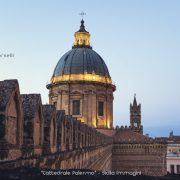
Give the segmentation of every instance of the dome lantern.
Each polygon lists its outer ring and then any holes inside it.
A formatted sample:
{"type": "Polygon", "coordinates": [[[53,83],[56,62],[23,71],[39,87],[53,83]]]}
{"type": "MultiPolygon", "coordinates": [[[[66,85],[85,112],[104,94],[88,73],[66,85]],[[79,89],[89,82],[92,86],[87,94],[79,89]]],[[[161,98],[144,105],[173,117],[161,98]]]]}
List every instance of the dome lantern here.
{"type": "Polygon", "coordinates": [[[74,34],[75,40],[73,48],[82,47],[84,47],[91,48],[90,43],[90,34],[89,32],[85,30],[84,21],[82,18],[81,22],[80,29],[74,34]]]}

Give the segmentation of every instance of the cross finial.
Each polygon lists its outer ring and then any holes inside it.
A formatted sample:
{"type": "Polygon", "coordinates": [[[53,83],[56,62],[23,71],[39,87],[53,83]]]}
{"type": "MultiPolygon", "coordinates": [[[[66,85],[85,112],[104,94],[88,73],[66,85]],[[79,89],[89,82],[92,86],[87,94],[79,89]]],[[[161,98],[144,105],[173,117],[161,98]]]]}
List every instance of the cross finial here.
{"type": "Polygon", "coordinates": [[[79,13],[80,17],[81,15],[83,20],[83,15],[84,17],[86,15],[86,13],[82,11],[83,12],[79,13]]]}

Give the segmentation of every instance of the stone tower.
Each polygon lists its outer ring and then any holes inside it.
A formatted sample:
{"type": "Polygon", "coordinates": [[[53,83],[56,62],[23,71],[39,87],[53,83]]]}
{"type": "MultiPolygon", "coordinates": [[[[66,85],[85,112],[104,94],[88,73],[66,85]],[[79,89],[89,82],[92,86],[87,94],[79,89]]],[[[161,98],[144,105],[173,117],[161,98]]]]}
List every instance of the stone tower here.
{"type": "Polygon", "coordinates": [[[141,124],[141,104],[137,105],[136,96],[137,95],[134,95],[134,99],[133,104],[130,104],[130,125],[133,131],[138,132],[143,134],[143,126],[141,124]]]}
{"type": "Polygon", "coordinates": [[[50,83],[46,86],[49,90],[49,103],[55,105],[57,110],[65,110],[66,115],[71,115],[76,118],[80,121],[85,123],[92,127],[97,128],[108,128],[108,129],[113,127],[113,93],[117,87],[111,83],[112,81],[108,69],[104,61],[99,54],[94,51],[90,45],[90,34],[85,28],[84,24],[84,20],[82,18],[80,28],[74,35],[75,39],[74,44],[71,50],[64,54],[60,59],[55,68],[50,83]]]}

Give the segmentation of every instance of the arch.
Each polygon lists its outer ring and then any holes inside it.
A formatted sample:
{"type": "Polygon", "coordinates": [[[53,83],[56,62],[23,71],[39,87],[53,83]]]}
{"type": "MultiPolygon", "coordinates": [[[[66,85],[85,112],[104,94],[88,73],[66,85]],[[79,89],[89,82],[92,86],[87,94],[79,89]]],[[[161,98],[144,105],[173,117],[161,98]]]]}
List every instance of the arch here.
{"type": "MultiPolygon", "coordinates": [[[[6,134],[5,135],[6,142],[14,146],[20,147],[22,145],[23,139],[23,116],[21,102],[19,89],[18,82],[15,82],[15,88],[10,97],[7,104],[5,112],[5,116],[6,120],[5,125],[5,130],[6,134]]],[[[12,80],[11,84],[13,82],[12,80]]]]}
{"type": "Polygon", "coordinates": [[[0,105],[0,147],[4,147],[1,150],[0,155],[1,153],[1,159],[6,158],[15,158],[20,157],[21,153],[21,147],[23,139],[23,116],[21,102],[20,98],[19,85],[17,80],[6,80],[0,82],[0,100],[1,98],[0,105]]]}
{"type": "Polygon", "coordinates": [[[18,113],[19,114],[17,106],[18,106],[17,99],[17,95],[15,92],[15,94],[11,99],[8,104],[9,104],[7,108],[6,121],[6,126],[5,124],[6,130],[6,139],[9,144],[16,145],[18,142],[18,125],[19,117],[18,113]]]}

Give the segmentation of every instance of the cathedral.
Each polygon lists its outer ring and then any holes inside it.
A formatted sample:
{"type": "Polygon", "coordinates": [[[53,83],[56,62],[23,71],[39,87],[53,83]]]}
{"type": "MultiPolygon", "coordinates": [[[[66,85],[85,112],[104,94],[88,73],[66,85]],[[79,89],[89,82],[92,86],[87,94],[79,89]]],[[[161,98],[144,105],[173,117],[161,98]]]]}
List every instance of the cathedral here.
{"type": "Polygon", "coordinates": [[[105,170],[132,172],[138,171],[145,175],[154,176],[162,176],[166,174],[166,159],[167,143],[161,139],[155,139],[143,134],[143,128],[141,120],[141,104],[137,103],[136,94],[132,103],[130,105],[130,122],[129,126],[113,127],[113,94],[116,89],[104,60],[97,52],[93,50],[90,44],[90,34],[85,28],[84,21],[82,18],[79,30],[74,34],[75,40],[72,49],[63,55],[58,62],[51,77],[50,83],[46,86],[49,91],[49,104],[43,105],[40,94],[20,94],[19,85],[17,80],[8,80],[0,81],[0,169],[9,169],[13,167],[32,167],[56,169],[88,169],[100,171],[105,170]]]}

